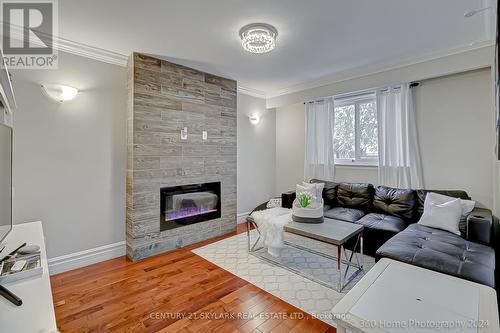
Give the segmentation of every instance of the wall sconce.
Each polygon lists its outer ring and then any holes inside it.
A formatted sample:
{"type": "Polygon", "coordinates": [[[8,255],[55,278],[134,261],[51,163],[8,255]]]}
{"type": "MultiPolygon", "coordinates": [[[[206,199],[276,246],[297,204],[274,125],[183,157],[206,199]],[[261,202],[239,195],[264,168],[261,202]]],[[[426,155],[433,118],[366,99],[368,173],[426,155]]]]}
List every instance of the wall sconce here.
{"type": "Polygon", "coordinates": [[[254,114],[250,116],[249,117],[250,123],[253,125],[257,125],[260,121],[260,116],[258,114],[254,114]]]}
{"type": "Polygon", "coordinates": [[[78,89],[68,86],[57,84],[42,84],[42,89],[46,95],[55,100],[62,103],[62,102],[71,100],[75,98],[79,92],[78,89]]]}

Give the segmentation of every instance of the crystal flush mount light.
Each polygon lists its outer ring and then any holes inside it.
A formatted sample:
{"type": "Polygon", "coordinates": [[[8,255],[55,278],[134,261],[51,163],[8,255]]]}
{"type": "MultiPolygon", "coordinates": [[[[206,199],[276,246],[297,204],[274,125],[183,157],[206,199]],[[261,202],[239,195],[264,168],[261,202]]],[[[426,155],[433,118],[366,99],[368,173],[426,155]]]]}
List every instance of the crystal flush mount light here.
{"type": "Polygon", "coordinates": [[[268,24],[258,23],[254,23],[245,26],[241,28],[239,34],[242,41],[242,47],[247,51],[253,53],[266,53],[271,51],[275,48],[276,44],[276,38],[278,33],[275,27],[268,24]]]}

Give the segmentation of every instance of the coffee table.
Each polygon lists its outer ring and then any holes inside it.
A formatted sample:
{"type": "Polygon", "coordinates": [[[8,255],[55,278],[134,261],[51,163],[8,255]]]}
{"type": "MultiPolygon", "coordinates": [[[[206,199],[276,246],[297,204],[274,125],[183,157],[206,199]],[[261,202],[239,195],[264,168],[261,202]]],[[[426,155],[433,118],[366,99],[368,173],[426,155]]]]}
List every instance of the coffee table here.
{"type": "MultiPolygon", "coordinates": [[[[319,224],[314,224],[291,222],[284,226],[284,231],[299,236],[334,245],[337,248],[336,255],[331,255],[320,252],[308,247],[285,240],[284,244],[316,255],[334,260],[336,264],[338,278],[335,286],[318,279],[300,270],[294,269],[282,264],[278,259],[274,260],[268,256],[258,256],[262,259],[282,267],[316,282],[341,292],[348,283],[352,281],[363,269],[363,226],[356,224],[328,218],[324,218],[324,222],[319,224]],[[355,244],[349,256],[344,246],[350,240],[354,240],[355,244]],[[357,269],[348,276],[350,266],[357,269]],[[341,267],[341,262],[346,266],[344,270],[341,267]],[[359,257],[357,251],[359,251],[359,257]]],[[[252,244],[250,240],[250,225],[254,226],[260,237],[260,233],[256,224],[251,219],[247,219],[248,251],[253,254],[257,254],[262,247],[257,247],[259,239],[252,244]]]]}
{"type": "Polygon", "coordinates": [[[490,287],[448,275],[389,259],[383,258],[338,302],[332,310],[332,317],[336,325],[337,333],[344,333],[348,331],[354,333],[427,333],[446,332],[477,333],[500,333],[496,292],[490,287]]]}

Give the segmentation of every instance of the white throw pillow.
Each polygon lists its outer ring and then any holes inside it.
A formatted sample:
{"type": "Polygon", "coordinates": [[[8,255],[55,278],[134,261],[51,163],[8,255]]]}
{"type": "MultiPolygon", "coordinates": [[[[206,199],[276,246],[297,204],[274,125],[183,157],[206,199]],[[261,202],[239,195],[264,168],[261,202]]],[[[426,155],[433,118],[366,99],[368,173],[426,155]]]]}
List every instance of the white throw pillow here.
{"type": "MultiPolygon", "coordinates": [[[[448,202],[456,199],[456,198],[436,193],[432,192],[428,192],[424,202],[424,210],[425,208],[425,202],[427,202],[427,197],[431,196],[430,197],[430,200],[435,203],[440,204],[448,202]]],[[[467,200],[459,199],[461,204],[462,213],[462,217],[464,218],[474,209],[476,202],[471,200],[467,200]]]]}
{"type": "Polygon", "coordinates": [[[310,186],[301,184],[296,184],[296,195],[302,194],[303,193],[307,193],[311,194],[311,196],[315,197],[315,190],[314,186],[310,186]]]}
{"type": "Polygon", "coordinates": [[[462,205],[460,199],[455,199],[442,203],[433,202],[433,197],[428,194],[426,197],[424,204],[424,212],[418,223],[419,224],[451,232],[460,235],[459,224],[462,213],[462,205]]]}
{"type": "Polygon", "coordinates": [[[305,191],[299,191],[299,188],[304,189],[302,188],[308,189],[307,191],[312,194],[314,198],[318,201],[322,200],[322,195],[325,184],[323,183],[310,183],[304,182],[301,184],[297,184],[296,194],[297,193],[301,193],[305,191]]]}

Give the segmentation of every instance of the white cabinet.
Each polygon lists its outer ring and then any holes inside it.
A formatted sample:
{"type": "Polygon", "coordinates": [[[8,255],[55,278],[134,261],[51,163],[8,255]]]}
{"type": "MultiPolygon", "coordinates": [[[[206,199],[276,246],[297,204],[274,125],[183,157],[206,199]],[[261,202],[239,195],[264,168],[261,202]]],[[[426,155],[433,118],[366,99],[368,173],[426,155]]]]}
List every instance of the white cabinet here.
{"type": "Polygon", "coordinates": [[[42,275],[5,284],[4,286],[24,301],[21,306],[15,306],[4,298],[0,298],[0,332],[27,332],[50,333],[57,332],[47,261],[43,231],[41,222],[33,222],[22,224],[14,225],[12,232],[5,238],[6,246],[2,255],[10,252],[25,242],[28,244],[39,245],[41,253],[41,261],[43,269],[42,275]]]}

